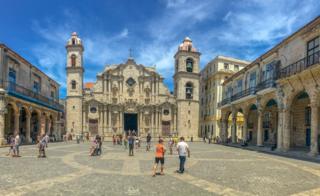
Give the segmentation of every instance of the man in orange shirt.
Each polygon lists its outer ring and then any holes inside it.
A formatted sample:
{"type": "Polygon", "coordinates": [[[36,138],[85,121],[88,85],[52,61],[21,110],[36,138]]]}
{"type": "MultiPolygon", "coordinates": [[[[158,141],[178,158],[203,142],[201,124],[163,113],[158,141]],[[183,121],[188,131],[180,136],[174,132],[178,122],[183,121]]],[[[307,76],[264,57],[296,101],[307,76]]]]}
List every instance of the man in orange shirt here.
{"type": "Polygon", "coordinates": [[[165,146],[163,144],[163,139],[161,138],[160,137],[159,142],[156,146],[155,159],[155,163],[153,169],[153,177],[157,176],[156,175],[156,172],[159,161],[161,164],[161,173],[159,174],[163,175],[164,173],[163,174],[164,164],[164,155],[166,151],[165,146]]]}

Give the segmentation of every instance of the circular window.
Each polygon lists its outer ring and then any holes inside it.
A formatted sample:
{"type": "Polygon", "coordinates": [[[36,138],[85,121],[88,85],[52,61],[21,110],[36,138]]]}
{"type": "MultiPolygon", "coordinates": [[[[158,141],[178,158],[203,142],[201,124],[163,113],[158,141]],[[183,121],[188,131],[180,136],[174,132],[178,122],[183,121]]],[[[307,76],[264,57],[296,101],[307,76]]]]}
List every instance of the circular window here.
{"type": "Polygon", "coordinates": [[[169,115],[169,110],[167,109],[166,108],[163,112],[164,115],[169,115]]]}
{"type": "Polygon", "coordinates": [[[97,108],[95,107],[91,107],[90,110],[91,113],[96,113],[97,112],[97,108]]]}

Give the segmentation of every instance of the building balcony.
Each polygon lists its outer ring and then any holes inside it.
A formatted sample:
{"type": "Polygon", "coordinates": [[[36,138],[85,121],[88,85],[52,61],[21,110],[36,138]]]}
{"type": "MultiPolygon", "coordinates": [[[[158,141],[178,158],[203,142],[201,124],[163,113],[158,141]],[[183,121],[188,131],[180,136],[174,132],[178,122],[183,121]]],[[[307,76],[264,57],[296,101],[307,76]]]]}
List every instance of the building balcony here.
{"type": "Polygon", "coordinates": [[[57,101],[59,100],[55,100],[50,97],[47,97],[40,94],[31,90],[31,89],[26,88],[13,82],[5,81],[1,81],[0,79],[0,88],[2,88],[6,90],[8,94],[9,95],[40,105],[57,111],[63,111],[63,105],[62,105],[57,101]]]}
{"type": "Polygon", "coordinates": [[[231,97],[231,102],[233,102],[240,99],[250,95],[254,95],[256,92],[256,87],[253,87],[246,89],[237,93],[232,96],[231,97]]]}
{"type": "Polygon", "coordinates": [[[221,107],[225,105],[230,104],[231,100],[231,98],[226,98],[224,99],[220,102],[218,103],[218,107],[221,107]]]}
{"type": "Polygon", "coordinates": [[[318,64],[320,61],[320,51],[317,51],[317,52],[313,54],[303,58],[294,63],[289,65],[285,67],[280,70],[279,79],[286,78],[301,72],[307,69],[313,65],[318,64]]]}

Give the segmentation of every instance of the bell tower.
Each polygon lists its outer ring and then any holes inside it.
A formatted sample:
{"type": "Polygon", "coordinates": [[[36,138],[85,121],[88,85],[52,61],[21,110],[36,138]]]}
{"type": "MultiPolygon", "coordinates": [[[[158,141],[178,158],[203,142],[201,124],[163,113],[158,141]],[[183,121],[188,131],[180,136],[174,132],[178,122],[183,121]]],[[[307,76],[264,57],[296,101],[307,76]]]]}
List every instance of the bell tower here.
{"type": "Polygon", "coordinates": [[[177,106],[177,131],[179,136],[190,137],[198,137],[199,133],[199,110],[200,76],[200,71],[199,67],[200,55],[201,55],[192,44],[192,40],[187,36],[180,45],[174,57],[175,59],[174,89],[174,94],[176,98],[177,106]]]}
{"type": "Polygon", "coordinates": [[[76,32],[73,32],[71,36],[66,45],[67,57],[66,67],[67,77],[67,87],[66,110],[66,117],[67,121],[66,123],[67,133],[76,134],[81,134],[83,130],[82,129],[82,110],[83,88],[83,75],[84,71],[83,64],[83,52],[84,50],[81,39],[78,36],[76,32]]]}

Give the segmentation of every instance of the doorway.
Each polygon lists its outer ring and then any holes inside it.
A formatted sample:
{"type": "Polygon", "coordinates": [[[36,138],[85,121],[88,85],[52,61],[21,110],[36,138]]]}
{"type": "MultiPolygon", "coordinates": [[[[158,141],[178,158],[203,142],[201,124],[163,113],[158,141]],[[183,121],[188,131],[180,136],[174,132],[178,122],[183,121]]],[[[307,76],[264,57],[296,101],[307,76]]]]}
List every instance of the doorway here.
{"type": "Polygon", "coordinates": [[[124,128],[125,132],[128,132],[128,130],[135,130],[136,134],[138,131],[137,118],[137,114],[131,113],[125,113],[124,116],[124,128]]]}

